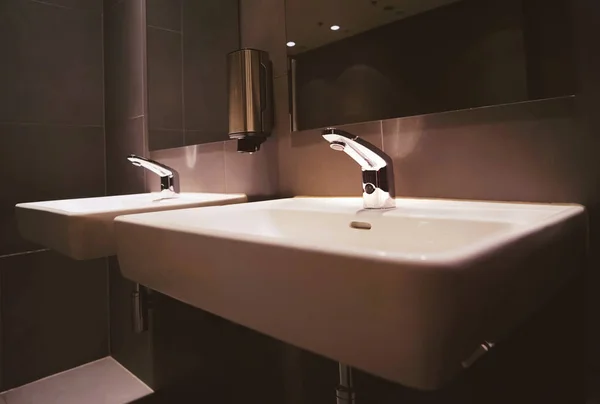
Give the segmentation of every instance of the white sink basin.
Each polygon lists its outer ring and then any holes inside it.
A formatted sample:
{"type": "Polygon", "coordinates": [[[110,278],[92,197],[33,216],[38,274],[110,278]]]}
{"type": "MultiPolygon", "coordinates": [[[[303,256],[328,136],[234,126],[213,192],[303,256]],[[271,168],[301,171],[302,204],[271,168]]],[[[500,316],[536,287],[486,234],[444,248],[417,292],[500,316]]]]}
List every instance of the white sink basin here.
{"type": "Polygon", "coordinates": [[[501,341],[509,332],[543,304],[578,270],[585,254],[587,221],[582,206],[497,203],[444,200],[397,199],[397,209],[381,211],[363,211],[361,198],[296,198],[238,205],[123,216],[115,220],[119,263],[124,276],[192,305],[281,340],[407,386],[423,389],[436,389],[462,370],[462,365],[484,341],[501,341]]]}
{"type": "Polygon", "coordinates": [[[246,195],[232,194],[184,193],[175,198],[165,198],[159,193],[139,194],[26,203],[16,205],[16,216],[20,233],[26,239],[57,251],[74,259],[83,260],[115,255],[116,251],[113,220],[116,216],[125,214],[179,209],[203,206],[228,204],[246,201],[246,195]]]}

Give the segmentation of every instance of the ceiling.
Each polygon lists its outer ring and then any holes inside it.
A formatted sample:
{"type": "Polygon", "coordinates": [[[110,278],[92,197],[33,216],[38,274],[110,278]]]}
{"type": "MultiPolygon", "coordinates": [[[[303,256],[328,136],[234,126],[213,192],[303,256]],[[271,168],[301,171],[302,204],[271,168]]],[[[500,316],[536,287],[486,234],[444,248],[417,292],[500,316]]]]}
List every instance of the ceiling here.
{"type": "Polygon", "coordinates": [[[287,41],[294,41],[297,45],[288,49],[288,54],[296,54],[334,42],[346,37],[352,36],[371,29],[451,3],[461,0],[286,0],[286,13],[287,41]],[[341,27],[338,31],[333,31],[329,28],[333,25],[337,25],[341,27]]]}

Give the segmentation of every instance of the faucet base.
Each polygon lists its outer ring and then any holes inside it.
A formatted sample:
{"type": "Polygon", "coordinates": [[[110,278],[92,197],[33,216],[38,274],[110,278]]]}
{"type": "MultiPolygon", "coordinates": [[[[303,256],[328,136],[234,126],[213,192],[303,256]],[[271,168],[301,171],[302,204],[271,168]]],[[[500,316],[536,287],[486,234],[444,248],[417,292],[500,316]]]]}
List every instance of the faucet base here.
{"type": "Polygon", "coordinates": [[[379,188],[375,189],[368,189],[368,187],[365,187],[365,191],[363,193],[363,207],[366,209],[391,209],[396,207],[396,202],[394,198],[387,192],[379,188]],[[371,191],[371,193],[368,192],[371,191]]]}

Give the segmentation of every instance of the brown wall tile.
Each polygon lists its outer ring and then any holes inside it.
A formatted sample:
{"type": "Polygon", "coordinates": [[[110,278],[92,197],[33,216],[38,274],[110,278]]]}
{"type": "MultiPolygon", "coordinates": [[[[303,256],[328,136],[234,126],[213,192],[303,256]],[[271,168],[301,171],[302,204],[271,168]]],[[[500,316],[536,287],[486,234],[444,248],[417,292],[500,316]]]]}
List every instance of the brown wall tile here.
{"type": "Polygon", "coordinates": [[[144,114],[145,106],[144,94],[145,78],[145,18],[143,0],[129,0],[119,2],[104,15],[104,44],[105,82],[106,123],[137,117],[144,114]]]}
{"type": "Polygon", "coordinates": [[[147,16],[147,22],[148,26],[158,27],[176,31],[181,31],[182,4],[182,0],[146,0],[147,16]]]}
{"type": "Polygon", "coordinates": [[[285,36],[285,2],[277,0],[256,0],[252,1],[240,1],[240,13],[242,17],[240,20],[241,42],[241,46],[245,48],[254,48],[266,51],[268,52],[273,66],[273,74],[275,78],[283,76],[287,73],[287,56],[285,36]],[[265,18],[265,10],[269,10],[270,18],[265,18]]]}
{"type": "Polygon", "coordinates": [[[156,130],[149,129],[148,134],[149,150],[159,150],[180,147],[184,147],[184,134],[183,130],[162,130],[158,129],[156,130]]]}
{"type": "MultiPolygon", "coordinates": [[[[595,45],[600,34],[600,3],[594,0],[573,0],[576,55],[579,83],[579,93],[576,100],[580,121],[580,130],[588,135],[586,145],[588,152],[594,159],[595,164],[590,166],[588,170],[593,173],[600,173],[600,160],[597,156],[600,145],[600,117],[598,113],[598,106],[600,102],[600,53],[596,51],[595,45]]],[[[600,204],[597,204],[594,214],[591,218],[591,258],[589,276],[587,284],[587,303],[586,312],[588,319],[586,326],[587,335],[586,354],[586,364],[591,370],[589,380],[590,387],[600,386],[600,346],[597,342],[600,338],[600,295],[597,291],[600,284],[600,277],[598,271],[600,267],[600,204]]],[[[596,193],[594,198],[596,202],[600,201],[600,187],[596,181],[595,186],[596,193]]],[[[595,398],[600,401],[600,395],[595,398]]]]}
{"type": "Polygon", "coordinates": [[[146,154],[144,142],[144,116],[114,123],[107,121],[106,130],[106,157],[107,179],[107,194],[112,195],[127,194],[144,192],[145,186],[145,170],[139,167],[133,166],[126,158],[129,154],[134,154],[142,156],[146,154]]]}
{"type": "Polygon", "coordinates": [[[277,194],[278,186],[278,172],[277,161],[271,157],[276,154],[277,144],[273,141],[268,141],[261,146],[261,150],[255,154],[237,153],[237,141],[232,140],[225,142],[225,169],[226,193],[243,193],[253,198],[258,198],[272,196],[277,194]]]}
{"type": "Polygon", "coordinates": [[[99,13],[103,11],[103,0],[44,0],[44,2],[58,6],[75,9],[91,11],[99,13]]]}
{"type": "Polygon", "coordinates": [[[104,195],[105,190],[104,165],[104,136],[102,127],[76,127],[10,124],[0,124],[0,171],[10,177],[9,185],[0,194],[0,255],[9,254],[39,248],[24,240],[18,235],[14,213],[14,204],[21,202],[74,198],[104,195]]]}
{"type": "MultiPolygon", "coordinates": [[[[327,141],[322,138],[320,129],[291,134],[291,149],[284,154],[279,156],[281,164],[287,166],[281,171],[287,176],[284,178],[286,189],[285,195],[295,196],[299,195],[334,196],[362,196],[362,179],[360,166],[344,153],[331,150],[327,141]]],[[[339,128],[361,137],[382,149],[381,120],[367,123],[337,126],[339,128]]]]}
{"type": "Polygon", "coordinates": [[[0,122],[61,123],[72,125],[103,125],[102,56],[102,26],[100,14],[64,8],[31,1],[7,0],[0,3],[0,51],[3,60],[8,61],[0,64],[0,122]]]}
{"type": "Polygon", "coordinates": [[[103,13],[106,14],[111,11],[111,10],[116,4],[120,3],[125,0],[104,0],[102,1],[103,5],[103,13]]]}
{"type": "Polygon", "coordinates": [[[185,89],[184,93],[185,130],[200,130],[209,133],[222,133],[222,137],[217,140],[226,140],[228,127],[226,59],[226,54],[239,48],[240,42],[239,31],[238,0],[210,0],[201,2],[194,0],[183,0],[183,44],[185,89]]]}
{"type": "MultiPolygon", "coordinates": [[[[154,151],[150,153],[150,158],[173,168],[178,171],[180,178],[181,192],[208,192],[221,193],[225,192],[224,146],[224,142],[217,142],[200,145],[196,145],[173,149],[154,151]]],[[[154,176],[147,175],[147,189],[154,191],[160,190],[158,178],[154,176]]]]}
{"type": "Polygon", "coordinates": [[[186,129],[184,135],[184,143],[186,146],[200,144],[218,142],[222,142],[228,139],[228,134],[226,129],[217,131],[203,130],[192,130],[186,129]]]}
{"type": "Polygon", "coordinates": [[[589,175],[582,170],[585,154],[581,143],[573,138],[576,129],[574,97],[532,102],[383,121],[384,150],[394,158],[397,196],[406,196],[541,202],[583,202],[586,198],[581,176],[589,175]]]}
{"type": "Polygon", "coordinates": [[[183,113],[182,52],[182,37],[180,33],[151,27],[147,28],[147,68],[148,74],[147,83],[148,105],[148,124],[150,130],[156,129],[183,130],[183,113]]]}

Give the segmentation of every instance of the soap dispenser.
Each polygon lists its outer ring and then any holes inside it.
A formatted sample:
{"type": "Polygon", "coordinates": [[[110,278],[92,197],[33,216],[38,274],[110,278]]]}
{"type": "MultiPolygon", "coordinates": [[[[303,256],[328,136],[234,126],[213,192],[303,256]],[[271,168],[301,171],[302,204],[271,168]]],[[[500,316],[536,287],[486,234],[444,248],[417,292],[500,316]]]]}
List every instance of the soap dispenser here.
{"type": "Polygon", "coordinates": [[[271,133],[273,124],[272,68],[267,52],[254,49],[241,49],[228,54],[228,98],[229,120],[229,138],[237,140],[237,152],[253,153],[259,150],[261,145],[271,133]]]}

